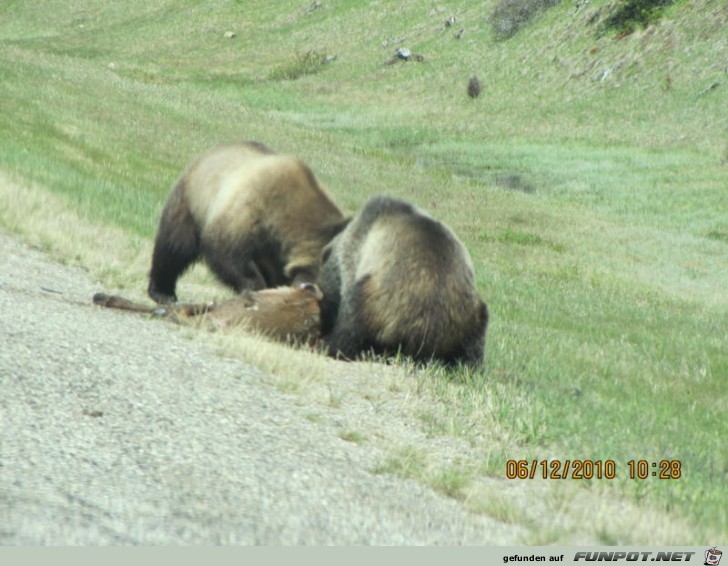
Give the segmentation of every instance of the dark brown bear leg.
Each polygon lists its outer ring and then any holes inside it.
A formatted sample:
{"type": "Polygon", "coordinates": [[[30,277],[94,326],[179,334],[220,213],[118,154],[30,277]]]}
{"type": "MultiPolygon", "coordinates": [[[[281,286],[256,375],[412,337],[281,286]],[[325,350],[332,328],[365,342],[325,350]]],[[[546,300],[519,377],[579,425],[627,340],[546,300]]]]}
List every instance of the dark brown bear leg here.
{"type": "Polygon", "coordinates": [[[186,250],[177,250],[170,246],[160,245],[155,245],[148,289],[149,296],[157,303],[164,304],[177,301],[176,291],[176,282],[179,277],[197,258],[197,254],[186,250]]]}
{"type": "Polygon", "coordinates": [[[162,304],[177,301],[175,290],[177,280],[190,265],[198,259],[199,255],[200,242],[197,226],[190,212],[184,196],[185,183],[183,179],[177,185],[165,205],[160,220],[154,247],[148,292],[149,296],[156,302],[162,304]]]}
{"type": "Polygon", "coordinates": [[[176,282],[181,275],[192,263],[198,259],[199,246],[194,231],[185,233],[179,229],[175,230],[177,237],[173,237],[161,227],[154,247],[148,292],[149,296],[157,303],[161,304],[176,302],[176,282]]]}
{"type": "Polygon", "coordinates": [[[331,356],[354,360],[371,346],[368,336],[368,328],[363,313],[365,297],[363,290],[368,276],[356,284],[341,300],[338,306],[338,311],[333,329],[325,339],[328,347],[328,351],[331,356]]]}
{"type": "Polygon", "coordinates": [[[341,279],[340,266],[332,253],[333,247],[330,245],[324,249],[322,263],[316,283],[323,294],[323,298],[320,302],[321,314],[321,331],[324,336],[332,332],[337,319],[341,301],[341,279]]]}

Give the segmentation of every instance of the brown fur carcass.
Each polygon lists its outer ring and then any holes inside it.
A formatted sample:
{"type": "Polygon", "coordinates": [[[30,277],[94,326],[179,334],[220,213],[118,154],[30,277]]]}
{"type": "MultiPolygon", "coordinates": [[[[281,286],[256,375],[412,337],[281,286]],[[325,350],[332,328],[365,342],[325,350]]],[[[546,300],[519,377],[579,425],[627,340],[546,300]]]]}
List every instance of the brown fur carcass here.
{"type": "Polygon", "coordinates": [[[268,337],[283,342],[302,344],[314,344],[320,335],[320,302],[323,295],[316,285],[309,283],[302,283],[292,286],[285,286],[257,291],[247,289],[232,299],[221,303],[179,304],[167,305],[163,307],[140,304],[121,297],[100,293],[94,294],[93,303],[104,307],[157,315],[180,324],[190,324],[199,323],[208,330],[240,329],[255,331],[268,337]]]}
{"type": "Polygon", "coordinates": [[[200,155],[184,172],[171,192],[161,214],[153,252],[148,293],[153,300],[162,304],[176,301],[176,281],[192,263],[203,258],[220,281],[238,292],[315,281],[319,270],[321,250],[345,225],[343,214],[306,165],[293,157],[279,155],[258,142],[242,142],[217,146],[200,155]]]}
{"type": "Polygon", "coordinates": [[[419,362],[439,361],[448,365],[460,363],[476,367],[482,365],[488,316],[487,306],[477,294],[471,260],[467,250],[449,228],[409,203],[388,197],[371,198],[348,225],[324,250],[319,285],[323,293],[322,308],[322,332],[331,354],[353,359],[367,352],[388,355],[401,353],[419,362]]]}

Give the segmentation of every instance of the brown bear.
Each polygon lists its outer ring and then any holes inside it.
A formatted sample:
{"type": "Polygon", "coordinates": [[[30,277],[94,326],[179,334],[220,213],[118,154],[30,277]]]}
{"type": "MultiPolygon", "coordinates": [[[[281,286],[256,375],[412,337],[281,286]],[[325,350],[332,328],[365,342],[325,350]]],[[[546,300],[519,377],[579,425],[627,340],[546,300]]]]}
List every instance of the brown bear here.
{"type": "Polygon", "coordinates": [[[255,142],[242,142],[217,146],[200,155],[184,172],[173,189],[162,211],[153,252],[148,294],[157,303],[176,302],[176,281],[193,262],[203,258],[220,281],[239,292],[245,289],[259,289],[304,282],[315,282],[319,267],[322,247],[345,225],[343,214],[306,165],[298,159],[277,154],[262,144],[255,142]]]}
{"type": "Polygon", "coordinates": [[[332,355],[353,359],[365,352],[387,355],[401,353],[419,362],[439,361],[447,365],[462,363],[475,368],[483,363],[488,313],[486,305],[477,294],[472,263],[467,250],[450,229],[408,202],[381,196],[370,199],[344,230],[325,247],[319,280],[323,298],[321,305],[322,334],[332,355]]]}
{"type": "Polygon", "coordinates": [[[162,307],[140,304],[121,297],[98,293],[93,296],[93,303],[105,307],[158,315],[181,324],[199,321],[209,330],[242,328],[256,331],[278,341],[303,344],[314,344],[320,335],[320,302],[322,298],[321,292],[315,284],[303,283],[295,286],[285,286],[258,291],[246,290],[236,297],[222,303],[178,304],[162,307]]]}

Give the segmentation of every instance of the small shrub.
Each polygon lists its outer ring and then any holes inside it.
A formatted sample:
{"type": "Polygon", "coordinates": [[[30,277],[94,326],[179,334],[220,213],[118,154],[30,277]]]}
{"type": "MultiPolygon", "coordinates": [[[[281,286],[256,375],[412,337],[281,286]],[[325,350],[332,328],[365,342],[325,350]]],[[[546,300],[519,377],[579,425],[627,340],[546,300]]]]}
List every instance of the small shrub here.
{"type": "Polygon", "coordinates": [[[518,31],[532,20],[541,12],[560,3],[562,0],[500,0],[489,19],[490,24],[497,40],[505,40],[514,36],[518,31]]]}
{"type": "Polygon", "coordinates": [[[728,243],[728,231],[713,230],[707,234],[707,238],[717,241],[728,243]]]}
{"type": "Polygon", "coordinates": [[[426,452],[413,446],[409,445],[397,450],[382,463],[375,467],[372,471],[376,475],[389,474],[403,478],[413,478],[415,479],[424,477],[425,472],[427,465],[427,457],[426,452]]]}
{"type": "Polygon", "coordinates": [[[279,66],[270,73],[269,78],[275,80],[295,80],[307,75],[315,74],[326,64],[333,59],[314,50],[310,50],[304,53],[298,53],[295,57],[294,61],[279,66]]]}
{"type": "Polygon", "coordinates": [[[501,234],[499,240],[505,243],[511,243],[521,245],[539,245],[545,242],[543,240],[539,235],[505,229],[501,234]]]}
{"type": "Polygon", "coordinates": [[[621,34],[630,33],[638,27],[646,28],[650,24],[660,18],[666,7],[671,5],[674,0],[622,0],[618,7],[609,17],[605,19],[602,25],[602,32],[615,31],[621,34]]]}
{"type": "Polygon", "coordinates": [[[466,489],[472,485],[475,475],[473,471],[461,466],[454,466],[441,470],[429,478],[429,484],[437,491],[449,497],[459,500],[464,500],[466,489]]]}
{"type": "Polygon", "coordinates": [[[349,431],[343,432],[339,435],[342,440],[349,442],[360,444],[366,441],[366,436],[360,432],[351,430],[353,431],[349,431]]]}

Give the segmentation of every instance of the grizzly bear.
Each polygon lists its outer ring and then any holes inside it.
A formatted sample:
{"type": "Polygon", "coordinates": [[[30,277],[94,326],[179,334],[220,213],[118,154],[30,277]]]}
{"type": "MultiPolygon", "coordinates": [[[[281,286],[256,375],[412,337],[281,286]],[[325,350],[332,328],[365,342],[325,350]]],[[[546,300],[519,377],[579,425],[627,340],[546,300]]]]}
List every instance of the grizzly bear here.
{"type": "Polygon", "coordinates": [[[222,303],[176,304],[163,307],[140,304],[121,297],[98,293],[93,296],[93,303],[101,306],[161,316],[179,324],[201,322],[207,330],[234,329],[239,327],[245,330],[252,330],[278,341],[302,344],[314,344],[320,335],[320,302],[322,298],[321,292],[316,285],[309,283],[302,283],[294,286],[284,286],[256,291],[246,289],[239,295],[222,303]]]}
{"type": "Polygon", "coordinates": [[[379,196],[370,199],[344,230],[325,247],[318,282],[324,297],[321,304],[322,334],[331,355],[352,359],[368,352],[382,355],[403,354],[418,362],[439,361],[447,365],[461,363],[475,368],[483,363],[488,313],[487,307],[477,294],[472,263],[467,250],[450,229],[410,203],[397,199],[379,196]]]}
{"type": "Polygon", "coordinates": [[[306,282],[314,283],[319,269],[321,250],[345,224],[344,216],[327,192],[320,186],[311,170],[301,160],[277,154],[262,144],[255,142],[242,142],[216,146],[199,156],[183,173],[171,192],[161,214],[153,251],[148,294],[156,302],[162,304],[176,301],[176,283],[181,274],[194,262],[202,257],[220,281],[238,292],[306,282]]]}

